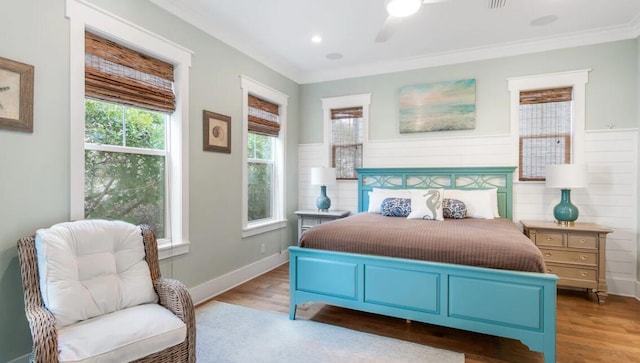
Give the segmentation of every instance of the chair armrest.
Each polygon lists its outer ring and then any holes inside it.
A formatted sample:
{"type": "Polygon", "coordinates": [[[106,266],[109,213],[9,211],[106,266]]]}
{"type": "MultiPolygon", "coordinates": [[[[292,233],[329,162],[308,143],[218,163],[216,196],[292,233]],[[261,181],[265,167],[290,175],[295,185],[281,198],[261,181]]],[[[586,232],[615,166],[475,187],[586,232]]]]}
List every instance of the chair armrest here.
{"type": "Polygon", "coordinates": [[[159,303],[173,313],[185,323],[187,330],[186,340],[188,353],[188,363],[195,363],[196,355],[196,332],[195,311],[192,299],[186,286],[180,281],[161,277],[154,281],[154,286],[159,298],[159,303]]]}
{"type": "Polygon", "coordinates": [[[172,312],[184,322],[188,323],[189,318],[193,320],[194,310],[192,299],[185,285],[181,282],[177,280],[166,278],[159,278],[154,283],[154,287],[159,297],[159,304],[163,306],[172,312]]]}
{"type": "Polygon", "coordinates": [[[55,325],[55,318],[51,312],[44,307],[40,306],[32,306],[25,309],[25,313],[28,321],[32,336],[33,343],[33,349],[32,356],[33,362],[58,362],[58,348],[57,331],[55,325]]]}

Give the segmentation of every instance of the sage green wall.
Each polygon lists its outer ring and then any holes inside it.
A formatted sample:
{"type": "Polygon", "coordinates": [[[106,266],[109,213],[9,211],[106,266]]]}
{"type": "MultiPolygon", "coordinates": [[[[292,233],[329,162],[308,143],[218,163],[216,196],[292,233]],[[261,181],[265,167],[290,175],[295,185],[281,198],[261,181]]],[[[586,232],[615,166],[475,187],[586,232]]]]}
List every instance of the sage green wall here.
{"type": "Polygon", "coordinates": [[[302,109],[300,143],[322,143],[322,113],[321,98],[363,93],[372,93],[370,112],[369,135],[370,140],[435,137],[469,135],[509,134],[510,125],[509,112],[509,95],[507,78],[512,77],[585,69],[591,69],[587,90],[586,129],[605,129],[611,123],[617,128],[637,128],[636,101],[637,43],[634,39],[596,45],[552,51],[541,53],[421,69],[388,74],[302,85],[302,109]],[[399,134],[397,115],[397,89],[406,85],[463,79],[476,78],[476,130],[431,133],[399,134]]]}
{"type": "MultiPolygon", "coordinates": [[[[293,212],[297,207],[297,151],[299,128],[299,88],[297,84],[146,1],[110,0],[92,2],[113,13],[194,51],[190,73],[190,146],[189,153],[190,175],[190,253],[162,263],[163,273],[172,275],[192,287],[279,252],[296,239],[296,219],[293,212]],[[286,231],[276,231],[245,239],[241,239],[241,104],[240,73],[289,95],[286,156],[287,160],[286,188],[289,225],[286,231]],[[232,154],[225,154],[202,151],[202,109],[232,116],[232,154]],[[261,243],[266,244],[266,254],[259,253],[261,243]]],[[[24,313],[20,272],[15,245],[19,238],[33,233],[36,229],[69,219],[69,23],[65,16],[65,0],[22,0],[6,2],[0,12],[0,22],[4,30],[0,34],[0,56],[35,66],[34,134],[0,130],[0,363],[29,353],[31,341],[24,313]]]]}

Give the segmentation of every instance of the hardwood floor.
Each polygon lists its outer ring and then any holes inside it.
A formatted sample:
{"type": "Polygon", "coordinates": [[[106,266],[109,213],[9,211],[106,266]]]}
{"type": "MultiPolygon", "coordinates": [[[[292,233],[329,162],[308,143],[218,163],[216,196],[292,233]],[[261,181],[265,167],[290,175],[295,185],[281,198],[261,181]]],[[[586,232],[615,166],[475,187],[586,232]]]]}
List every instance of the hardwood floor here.
{"type": "MultiPolygon", "coordinates": [[[[610,362],[615,363],[640,362],[640,301],[633,298],[609,295],[605,304],[598,304],[595,299],[584,291],[562,290],[558,291],[557,316],[557,362],[610,362]]],[[[297,319],[306,319],[435,347],[465,353],[466,363],[489,362],[512,362],[523,363],[544,361],[541,353],[532,352],[519,341],[416,322],[408,323],[404,320],[321,304],[308,304],[298,308],[297,319]]],[[[256,309],[287,313],[289,309],[289,294],[288,263],[220,295],[216,296],[214,300],[240,305],[256,309]]]]}

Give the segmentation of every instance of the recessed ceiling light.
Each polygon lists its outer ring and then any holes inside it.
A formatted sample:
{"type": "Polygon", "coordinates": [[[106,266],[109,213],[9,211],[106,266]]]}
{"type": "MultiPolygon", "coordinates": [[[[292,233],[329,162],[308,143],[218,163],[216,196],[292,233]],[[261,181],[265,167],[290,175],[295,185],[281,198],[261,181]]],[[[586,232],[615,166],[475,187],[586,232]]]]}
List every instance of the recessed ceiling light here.
{"type": "Polygon", "coordinates": [[[333,60],[337,60],[343,58],[343,55],[340,53],[328,53],[326,56],[327,59],[333,60]]]}
{"type": "Polygon", "coordinates": [[[530,25],[535,26],[542,26],[550,24],[558,20],[558,17],[555,15],[546,15],[548,16],[543,16],[535,19],[530,22],[530,25]]]}
{"type": "Polygon", "coordinates": [[[318,35],[314,35],[311,39],[312,42],[315,43],[321,43],[322,41],[322,37],[318,35]]]}

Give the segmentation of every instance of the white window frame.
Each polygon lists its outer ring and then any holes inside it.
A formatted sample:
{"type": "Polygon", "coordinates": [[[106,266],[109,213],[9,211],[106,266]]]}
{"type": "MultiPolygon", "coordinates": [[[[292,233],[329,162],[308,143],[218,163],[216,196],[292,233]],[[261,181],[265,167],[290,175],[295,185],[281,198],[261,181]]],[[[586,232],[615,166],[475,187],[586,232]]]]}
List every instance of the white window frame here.
{"type": "Polygon", "coordinates": [[[176,111],[169,116],[167,128],[169,137],[166,147],[168,151],[167,166],[169,170],[168,179],[169,228],[171,235],[158,241],[160,259],[183,254],[189,252],[189,192],[188,185],[189,166],[188,162],[189,134],[189,87],[188,83],[192,52],[187,49],[82,0],[66,0],[66,15],[70,20],[70,220],[84,219],[84,149],[85,116],[84,112],[85,92],[85,68],[84,64],[85,50],[85,28],[102,36],[113,39],[126,46],[158,58],[174,65],[174,88],[176,95],[176,111]]]}
{"type": "Polygon", "coordinates": [[[363,115],[362,119],[363,125],[363,142],[363,155],[362,166],[365,167],[365,157],[367,154],[369,115],[369,108],[371,101],[371,93],[366,94],[359,94],[334,97],[322,98],[324,135],[324,147],[326,151],[323,160],[323,165],[327,167],[331,167],[331,137],[332,129],[331,110],[336,109],[354,107],[362,107],[363,111],[363,115]]]}
{"type": "MultiPolygon", "coordinates": [[[[585,117],[586,93],[586,83],[588,83],[588,73],[590,69],[572,71],[546,74],[507,78],[510,95],[510,106],[511,134],[514,152],[512,161],[514,165],[519,165],[519,139],[520,109],[520,92],[529,90],[559,88],[562,87],[573,87],[572,101],[573,105],[572,114],[571,141],[571,157],[572,163],[584,163],[585,117]]],[[[515,180],[519,181],[519,172],[515,170],[515,180]]],[[[527,183],[542,183],[544,182],[527,181],[527,183]]]]}
{"type": "Polygon", "coordinates": [[[288,96],[270,87],[264,85],[241,74],[240,79],[242,94],[242,156],[243,160],[242,175],[242,238],[247,237],[286,227],[287,223],[286,216],[286,201],[285,186],[286,164],[285,149],[286,145],[286,128],[288,96]],[[275,140],[273,153],[274,167],[273,206],[272,218],[249,222],[248,217],[248,123],[249,95],[271,102],[279,106],[279,117],[280,129],[278,138],[275,140]]]}

